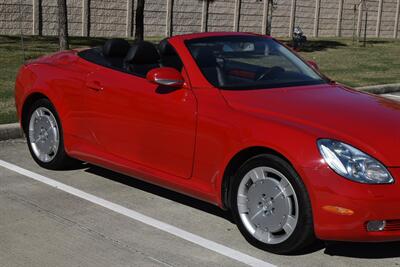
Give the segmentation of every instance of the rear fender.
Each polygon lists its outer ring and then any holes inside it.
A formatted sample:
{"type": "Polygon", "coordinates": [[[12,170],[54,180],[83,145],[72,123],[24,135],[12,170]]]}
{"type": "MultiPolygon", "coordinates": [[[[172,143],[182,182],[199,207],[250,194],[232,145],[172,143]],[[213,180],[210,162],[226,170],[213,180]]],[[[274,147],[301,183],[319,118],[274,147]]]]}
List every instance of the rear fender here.
{"type": "MultiPolygon", "coordinates": [[[[40,98],[44,97],[50,100],[50,101],[55,107],[59,117],[62,122],[64,115],[65,111],[64,105],[62,99],[62,93],[60,89],[54,88],[51,85],[51,81],[39,79],[37,73],[38,65],[29,65],[22,67],[18,75],[16,83],[16,92],[15,96],[18,115],[21,125],[23,127],[25,117],[22,117],[27,115],[28,106],[34,101],[40,98]]],[[[45,72],[47,70],[40,70],[41,72],[45,72]]]]}

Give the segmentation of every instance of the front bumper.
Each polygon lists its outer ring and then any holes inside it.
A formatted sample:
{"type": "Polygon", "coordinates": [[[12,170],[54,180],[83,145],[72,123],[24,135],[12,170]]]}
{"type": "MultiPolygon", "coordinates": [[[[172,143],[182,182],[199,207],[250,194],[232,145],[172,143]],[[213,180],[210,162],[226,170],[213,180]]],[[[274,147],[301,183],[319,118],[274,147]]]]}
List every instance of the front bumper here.
{"type": "Polygon", "coordinates": [[[323,240],[366,242],[395,241],[400,240],[400,168],[388,168],[395,180],[395,184],[381,185],[373,185],[357,183],[346,179],[338,175],[328,167],[325,163],[321,162],[316,168],[305,168],[300,175],[304,178],[311,200],[313,211],[315,233],[317,237],[323,240]],[[388,221],[388,226],[383,231],[371,232],[367,231],[366,226],[367,221],[384,220],[388,221]],[[353,211],[353,213],[339,214],[323,208],[329,206],[344,208],[353,211]]]}

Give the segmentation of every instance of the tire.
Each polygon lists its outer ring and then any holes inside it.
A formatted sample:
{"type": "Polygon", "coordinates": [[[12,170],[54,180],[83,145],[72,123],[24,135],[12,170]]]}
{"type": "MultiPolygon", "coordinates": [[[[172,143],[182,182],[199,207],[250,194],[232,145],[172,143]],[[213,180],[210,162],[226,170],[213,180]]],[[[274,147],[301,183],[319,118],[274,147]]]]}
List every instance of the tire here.
{"type": "Polygon", "coordinates": [[[63,170],[75,167],[80,162],[71,158],[66,154],[64,146],[63,132],[60,120],[54,107],[48,99],[43,98],[38,100],[32,104],[25,120],[26,124],[24,126],[29,150],[33,158],[38,165],[44,168],[54,170],[63,170]]]}
{"type": "Polygon", "coordinates": [[[264,154],[252,158],[245,162],[239,169],[234,177],[230,198],[231,210],[234,219],[240,231],[247,241],[253,245],[263,250],[278,254],[294,254],[304,249],[312,244],[315,240],[311,206],[307,191],[301,179],[290,164],[288,162],[277,156],[269,154],[264,154]]]}

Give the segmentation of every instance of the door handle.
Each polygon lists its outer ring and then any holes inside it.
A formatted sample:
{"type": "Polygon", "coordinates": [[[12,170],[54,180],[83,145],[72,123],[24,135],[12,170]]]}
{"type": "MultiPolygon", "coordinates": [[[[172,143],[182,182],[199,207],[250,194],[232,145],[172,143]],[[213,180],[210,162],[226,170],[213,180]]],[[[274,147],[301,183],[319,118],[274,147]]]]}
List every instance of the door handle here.
{"type": "Polygon", "coordinates": [[[88,81],[86,84],[87,87],[93,90],[98,91],[102,91],[104,88],[99,81],[88,81]]]}

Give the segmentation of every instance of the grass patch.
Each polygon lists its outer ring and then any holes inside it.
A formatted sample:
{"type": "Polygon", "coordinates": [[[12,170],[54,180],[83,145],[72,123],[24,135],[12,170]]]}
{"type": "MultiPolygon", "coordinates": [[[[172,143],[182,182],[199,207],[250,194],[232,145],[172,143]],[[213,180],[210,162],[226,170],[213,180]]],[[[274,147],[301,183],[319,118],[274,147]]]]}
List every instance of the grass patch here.
{"type": "MultiPolygon", "coordinates": [[[[339,82],[352,86],[359,86],[394,83],[400,83],[400,40],[370,40],[365,48],[359,46],[359,44],[353,44],[351,39],[318,38],[320,39],[311,39],[304,48],[301,55],[308,60],[315,60],[319,65],[322,71],[329,77],[339,82]]],[[[23,62],[23,54],[21,50],[20,38],[17,36],[0,36],[0,124],[5,123],[17,122],[14,104],[14,82],[19,67],[23,62]]],[[[25,59],[32,59],[58,50],[58,39],[55,37],[30,37],[25,37],[25,59]]],[[[102,45],[108,38],[94,38],[70,37],[70,43],[72,48],[102,45]]],[[[156,42],[162,37],[155,37],[147,40],[156,42]]]]}
{"type": "Polygon", "coordinates": [[[369,40],[366,47],[362,47],[357,42],[353,44],[352,39],[319,39],[315,40],[311,39],[300,54],[305,58],[309,60],[315,60],[319,65],[322,72],[334,80],[353,87],[372,85],[396,83],[400,83],[400,40],[389,39],[369,40]]]}

